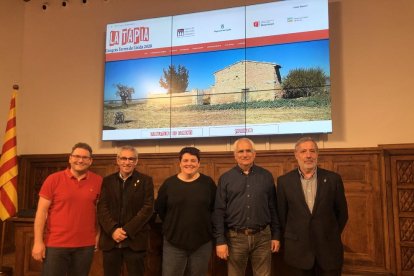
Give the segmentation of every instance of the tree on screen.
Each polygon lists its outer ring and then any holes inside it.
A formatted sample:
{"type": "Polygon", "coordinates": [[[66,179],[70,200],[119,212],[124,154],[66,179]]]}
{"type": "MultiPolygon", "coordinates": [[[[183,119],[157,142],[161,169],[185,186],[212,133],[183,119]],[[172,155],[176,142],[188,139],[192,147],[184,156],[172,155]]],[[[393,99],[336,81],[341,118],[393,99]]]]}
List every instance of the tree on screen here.
{"type": "Polygon", "coordinates": [[[163,88],[167,89],[169,94],[179,92],[183,92],[187,90],[188,84],[189,73],[188,71],[184,66],[178,65],[178,68],[175,67],[175,65],[170,65],[168,69],[169,70],[163,69],[163,76],[160,78],[159,83],[163,88]]]}
{"type": "Polygon", "coordinates": [[[326,82],[328,78],[322,69],[318,68],[309,68],[307,69],[296,69],[289,71],[288,75],[283,79],[282,83],[283,91],[283,98],[288,98],[288,99],[313,96],[321,94],[325,91],[326,82]]]}
{"type": "Polygon", "coordinates": [[[125,85],[119,83],[114,86],[118,89],[117,90],[116,95],[120,97],[122,101],[122,105],[127,107],[128,106],[127,101],[131,101],[132,97],[132,94],[136,93],[133,87],[129,87],[125,85]]]}

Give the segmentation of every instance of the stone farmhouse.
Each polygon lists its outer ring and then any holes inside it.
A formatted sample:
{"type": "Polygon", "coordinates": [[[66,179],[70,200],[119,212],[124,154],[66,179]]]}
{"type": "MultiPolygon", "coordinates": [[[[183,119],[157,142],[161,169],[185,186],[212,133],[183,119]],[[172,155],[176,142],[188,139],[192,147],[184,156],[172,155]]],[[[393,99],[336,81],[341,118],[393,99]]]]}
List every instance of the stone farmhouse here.
{"type": "Polygon", "coordinates": [[[215,78],[215,82],[210,89],[195,89],[185,92],[177,92],[170,95],[162,95],[156,94],[148,96],[147,105],[160,106],[175,106],[217,104],[221,104],[237,102],[252,101],[264,101],[277,99],[282,97],[280,70],[281,66],[277,64],[268,62],[249,61],[245,60],[234,63],[214,73],[215,78]]]}
{"type": "Polygon", "coordinates": [[[210,104],[219,104],[237,102],[244,102],[245,98],[248,101],[262,101],[278,99],[282,97],[280,70],[281,66],[276,63],[251,61],[246,60],[237,62],[229,66],[214,73],[215,79],[215,83],[210,91],[210,104]]]}

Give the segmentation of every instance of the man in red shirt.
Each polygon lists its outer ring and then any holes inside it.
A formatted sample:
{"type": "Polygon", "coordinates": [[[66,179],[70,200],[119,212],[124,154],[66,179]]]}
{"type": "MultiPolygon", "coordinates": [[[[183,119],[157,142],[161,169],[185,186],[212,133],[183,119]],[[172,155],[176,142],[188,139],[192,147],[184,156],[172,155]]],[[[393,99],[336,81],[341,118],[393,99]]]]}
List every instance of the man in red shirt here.
{"type": "Polygon", "coordinates": [[[49,175],[43,184],[39,193],[39,199],[34,226],[34,245],[32,251],[33,259],[43,262],[42,275],[65,275],[88,276],[97,239],[96,206],[101,187],[102,177],[88,170],[92,163],[92,149],[87,143],[78,143],[73,146],[69,159],[69,168],[49,175]]]}

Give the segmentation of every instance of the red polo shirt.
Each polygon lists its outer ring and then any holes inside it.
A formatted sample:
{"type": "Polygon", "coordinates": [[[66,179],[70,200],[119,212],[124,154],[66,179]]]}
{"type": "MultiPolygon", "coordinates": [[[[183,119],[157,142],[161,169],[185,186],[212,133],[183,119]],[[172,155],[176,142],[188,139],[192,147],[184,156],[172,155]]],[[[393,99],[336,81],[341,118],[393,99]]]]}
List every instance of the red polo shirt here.
{"type": "Polygon", "coordinates": [[[91,246],[95,244],[96,228],[96,204],[99,197],[102,181],[102,177],[89,171],[87,172],[86,177],[78,181],[71,173],[68,169],[51,174],[45,180],[38,195],[51,201],[46,224],[45,235],[45,245],[48,247],[76,247],[91,246]]]}

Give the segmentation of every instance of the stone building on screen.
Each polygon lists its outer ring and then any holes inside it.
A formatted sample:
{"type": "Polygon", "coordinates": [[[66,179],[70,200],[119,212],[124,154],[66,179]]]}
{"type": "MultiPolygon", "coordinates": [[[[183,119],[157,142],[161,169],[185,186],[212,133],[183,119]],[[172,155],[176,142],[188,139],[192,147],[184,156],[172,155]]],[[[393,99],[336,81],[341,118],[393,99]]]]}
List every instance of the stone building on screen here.
{"type": "Polygon", "coordinates": [[[214,73],[215,78],[215,82],[210,91],[209,92],[210,95],[209,104],[220,104],[236,102],[253,101],[271,101],[282,97],[280,70],[281,66],[277,64],[268,62],[249,61],[240,61],[229,66],[214,73]]]}
{"type": "Polygon", "coordinates": [[[272,101],[276,99],[282,98],[281,79],[279,70],[281,66],[277,64],[268,62],[248,61],[244,60],[235,63],[215,72],[214,71],[215,82],[210,88],[204,89],[193,89],[189,91],[176,92],[169,95],[161,94],[149,94],[146,104],[154,106],[171,106],[176,107],[190,105],[206,105],[223,104],[239,102],[244,102],[261,101],[272,101]]]}

